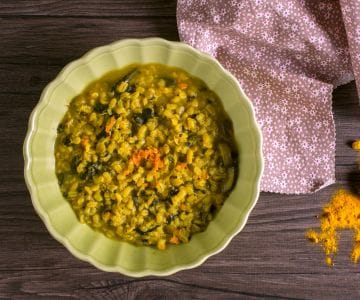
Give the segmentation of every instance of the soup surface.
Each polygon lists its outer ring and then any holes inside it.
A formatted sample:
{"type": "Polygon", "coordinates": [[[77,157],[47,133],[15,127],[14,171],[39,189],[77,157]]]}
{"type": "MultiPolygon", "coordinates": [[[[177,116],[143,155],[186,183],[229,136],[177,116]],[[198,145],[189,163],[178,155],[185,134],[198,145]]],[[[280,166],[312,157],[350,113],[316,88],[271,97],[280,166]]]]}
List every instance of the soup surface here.
{"type": "Polygon", "coordinates": [[[80,221],[103,233],[109,237],[123,240],[140,245],[151,245],[163,250],[169,244],[187,243],[193,234],[204,230],[209,222],[221,206],[232,188],[237,174],[237,157],[232,124],[224,111],[216,94],[208,89],[204,82],[192,76],[180,69],[157,64],[144,64],[142,65],[130,65],[121,70],[112,72],[92,83],[79,95],[72,100],[64,117],[58,127],[58,133],[55,145],[56,173],[63,196],[70,202],[80,221]]]}

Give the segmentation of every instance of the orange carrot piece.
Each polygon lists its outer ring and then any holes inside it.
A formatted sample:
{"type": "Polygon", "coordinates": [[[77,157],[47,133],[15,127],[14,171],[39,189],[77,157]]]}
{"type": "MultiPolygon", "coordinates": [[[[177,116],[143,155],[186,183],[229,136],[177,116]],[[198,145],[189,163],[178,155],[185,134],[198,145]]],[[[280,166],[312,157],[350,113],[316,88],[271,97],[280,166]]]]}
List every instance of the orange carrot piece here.
{"type": "Polygon", "coordinates": [[[164,164],[161,158],[159,150],[155,148],[148,148],[150,149],[140,150],[134,152],[131,158],[135,166],[139,166],[141,162],[143,159],[148,160],[153,163],[153,169],[156,171],[164,166],[164,164]]]}
{"type": "Polygon", "coordinates": [[[187,163],[180,163],[176,165],[175,169],[176,171],[180,171],[186,168],[187,168],[187,163]]]}
{"type": "Polygon", "coordinates": [[[105,127],[105,131],[108,135],[115,124],[116,122],[116,120],[114,116],[113,115],[107,122],[105,127]]]}
{"type": "Polygon", "coordinates": [[[84,147],[88,144],[89,144],[89,139],[86,135],[86,137],[82,138],[81,143],[84,147]]]}
{"type": "Polygon", "coordinates": [[[173,235],[169,241],[171,244],[179,244],[180,242],[177,236],[173,235]]]}
{"type": "Polygon", "coordinates": [[[142,156],[141,158],[140,151],[142,150],[138,151],[137,151],[134,153],[133,154],[131,158],[131,159],[133,162],[135,166],[139,166],[141,162],[142,156]]]}
{"type": "Polygon", "coordinates": [[[187,89],[188,85],[188,84],[184,82],[180,82],[178,85],[179,88],[183,90],[187,89]]]}

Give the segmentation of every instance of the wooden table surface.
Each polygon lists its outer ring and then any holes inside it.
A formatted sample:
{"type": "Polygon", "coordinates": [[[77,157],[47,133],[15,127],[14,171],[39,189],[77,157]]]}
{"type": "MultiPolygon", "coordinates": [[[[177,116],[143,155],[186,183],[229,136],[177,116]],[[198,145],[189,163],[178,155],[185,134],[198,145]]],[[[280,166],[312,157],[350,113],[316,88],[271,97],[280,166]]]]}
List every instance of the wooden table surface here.
{"type": "Polygon", "coordinates": [[[337,131],[336,152],[336,173],[337,183],[314,194],[297,196],[261,193],[259,200],[244,230],[238,234],[224,251],[210,258],[201,266],[191,270],[186,270],[164,278],[150,277],[135,279],[114,273],[107,273],[75,258],[60,244],[52,238],[33,209],[23,176],[22,146],[30,113],[36,104],[45,85],[55,77],[65,64],[79,57],[91,48],[129,37],[161,37],[171,40],[178,40],[175,0],[101,1],[92,0],[66,1],[49,0],[27,1],[0,0],[0,201],[0,299],[37,299],[78,298],[82,299],[169,298],[205,298],[216,299],[240,298],[347,299],[360,297],[360,265],[354,265],[348,257],[351,250],[351,232],[344,232],[341,236],[341,246],[333,269],[324,265],[324,256],[320,247],[311,244],[303,237],[306,229],[319,226],[315,216],[336,189],[341,186],[352,188],[360,183],[360,177],[356,167],[356,156],[349,146],[349,141],[360,136],[360,110],[354,82],[336,89],[334,93],[333,106],[337,131]]]}

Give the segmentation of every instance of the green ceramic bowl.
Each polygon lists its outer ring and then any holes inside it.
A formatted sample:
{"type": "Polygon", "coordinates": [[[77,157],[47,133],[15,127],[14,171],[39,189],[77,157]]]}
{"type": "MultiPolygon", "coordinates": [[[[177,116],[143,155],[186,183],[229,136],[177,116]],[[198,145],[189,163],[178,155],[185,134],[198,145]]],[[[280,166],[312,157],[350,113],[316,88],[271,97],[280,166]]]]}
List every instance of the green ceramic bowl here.
{"type": "Polygon", "coordinates": [[[67,65],[54,80],[44,89],[39,102],[31,114],[26,138],[24,143],[25,177],[35,209],[54,238],[64,245],[73,255],[92,264],[102,270],[121,273],[136,277],[148,275],[168,275],[181,270],[195,267],[201,264],[210,256],[222,251],[234,236],[241,231],[258,198],[260,178],[263,168],[261,133],[256,122],[252,106],[234,77],[228,72],[213,58],[182,43],[172,42],[157,38],[139,40],[133,39],[124,40],[94,49],[79,59],[67,65]],[[78,94],[91,82],[109,71],[122,67],[131,63],[148,63],[155,62],[179,67],[200,78],[213,90],[218,94],[223,103],[225,109],[233,121],[237,145],[239,150],[239,174],[235,188],[217,215],[204,232],[194,235],[189,243],[169,247],[164,251],[148,247],[141,247],[110,239],[79,222],[69,203],[62,197],[55,174],[54,146],[57,126],[67,110],[67,106],[73,97],[78,94]]]}

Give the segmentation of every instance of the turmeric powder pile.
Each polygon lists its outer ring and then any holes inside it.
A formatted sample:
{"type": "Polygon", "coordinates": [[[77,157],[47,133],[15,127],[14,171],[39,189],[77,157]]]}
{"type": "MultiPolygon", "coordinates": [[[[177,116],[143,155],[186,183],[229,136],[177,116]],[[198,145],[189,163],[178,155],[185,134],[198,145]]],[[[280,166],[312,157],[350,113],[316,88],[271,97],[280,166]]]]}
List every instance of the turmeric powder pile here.
{"type": "Polygon", "coordinates": [[[352,142],[352,148],[355,150],[360,150],[360,140],[356,140],[352,142]]]}
{"type": "Polygon", "coordinates": [[[308,230],[306,233],[306,237],[312,242],[320,244],[325,252],[326,256],[326,263],[331,267],[333,264],[332,256],[338,251],[338,229],[352,229],[354,232],[354,245],[351,256],[352,260],[356,263],[360,257],[360,197],[356,196],[345,190],[341,189],[335,193],[330,202],[330,203],[323,208],[323,212],[320,218],[320,232],[313,230],[308,230]]]}
{"type": "Polygon", "coordinates": [[[352,142],[352,149],[357,150],[358,152],[358,158],[357,160],[359,169],[360,171],[360,139],[358,140],[356,140],[352,142]]]}
{"type": "MultiPolygon", "coordinates": [[[[360,258],[360,197],[349,192],[343,189],[339,189],[333,196],[330,202],[323,208],[323,212],[320,218],[320,232],[313,230],[309,230],[306,232],[306,236],[310,241],[321,245],[326,255],[325,260],[328,266],[333,266],[333,256],[338,250],[338,241],[339,235],[338,230],[345,229],[350,229],[354,231],[354,246],[351,254],[351,258],[354,263],[358,262],[360,258]]],[[[352,142],[352,148],[355,150],[360,150],[360,140],[352,142]]]]}

